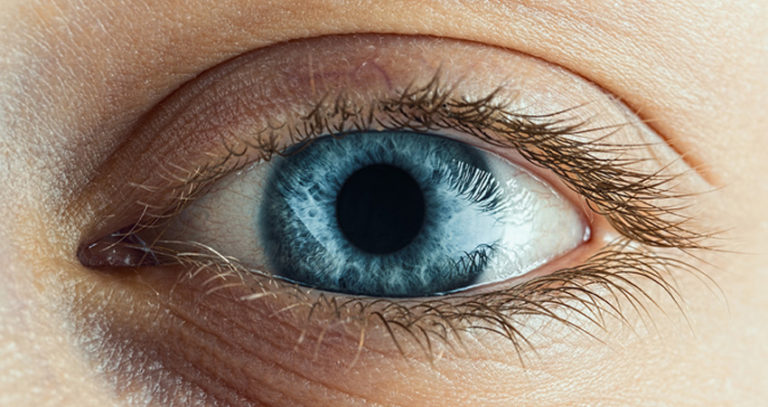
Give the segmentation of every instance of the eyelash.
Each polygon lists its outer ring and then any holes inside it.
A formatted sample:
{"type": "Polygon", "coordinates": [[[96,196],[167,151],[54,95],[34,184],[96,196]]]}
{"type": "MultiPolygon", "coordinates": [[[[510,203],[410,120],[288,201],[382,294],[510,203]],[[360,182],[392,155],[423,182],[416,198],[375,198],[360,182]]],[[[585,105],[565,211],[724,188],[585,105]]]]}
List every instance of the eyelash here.
{"type": "Polygon", "coordinates": [[[272,127],[237,146],[227,146],[228,155],[223,159],[190,172],[190,176],[169,178],[170,189],[143,188],[176,197],[171,205],[161,208],[146,206],[141,219],[130,227],[114,234],[106,249],[117,246],[138,250],[142,265],[181,264],[191,280],[203,269],[215,270],[217,284],[207,294],[234,284],[249,286],[256,281],[255,293],[240,298],[243,302],[289,294],[295,307],[307,308],[310,318],[332,324],[336,322],[355,323],[360,327],[360,347],[370,320],[380,323],[401,353],[405,354],[401,340],[409,337],[431,360],[435,355],[433,348],[436,340],[452,347],[452,338],[461,342],[462,334],[477,329],[494,332],[511,340],[522,362],[526,347],[535,350],[523,331],[525,321],[534,316],[546,317],[590,336],[589,331],[573,320],[574,314],[599,327],[608,315],[627,321],[625,313],[618,304],[626,299],[637,314],[647,313],[642,299],[656,303],[637,279],[659,286],[678,306],[682,300],[668,277],[673,269],[701,273],[697,268],[675,256],[651,249],[676,249],[680,252],[708,248],[705,244],[715,233],[702,233],[688,226],[692,219],[681,213],[688,196],[674,193],[671,183],[682,174],[669,174],[662,171],[647,173],[633,169],[641,160],[620,158],[625,152],[648,145],[610,144],[606,139],[626,125],[590,128],[587,122],[572,118],[578,108],[537,116],[517,114],[493,92],[482,98],[471,100],[454,96],[454,86],[445,86],[438,71],[427,85],[407,87],[399,96],[360,107],[343,94],[322,98],[297,124],[272,127]],[[287,145],[309,144],[315,137],[370,130],[460,131],[493,146],[517,150],[523,158],[558,175],[566,185],[585,199],[590,210],[603,216],[623,237],[610,243],[579,266],[562,269],[507,288],[479,294],[466,293],[418,301],[360,298],[312,293],[264,273],[244,268],[236,260],[198,243],[157,240],[145,245],[138,234],[146,228],[160,228],[221,178],[255,161],[249,154],[256,150],[256,160],[267,160],[281,151],[280,139],[288,139],[287,145]],[[599,132],[606,133],[588,140],[579,136],[599,132]]]}

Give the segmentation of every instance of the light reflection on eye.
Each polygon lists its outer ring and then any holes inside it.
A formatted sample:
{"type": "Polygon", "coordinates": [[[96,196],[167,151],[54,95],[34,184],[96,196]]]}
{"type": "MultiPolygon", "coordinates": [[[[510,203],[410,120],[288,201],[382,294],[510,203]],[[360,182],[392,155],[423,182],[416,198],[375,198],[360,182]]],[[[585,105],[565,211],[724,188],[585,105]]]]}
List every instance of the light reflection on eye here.
{"type": "Polygon", "coordinates": [[[228,184],[193,204],[163,233],[167,237],[196,241],[223,251],[248,267],[260,268],[294,282],[328,291],[383,297],[408,297],[440,294],[519,276],[581,244],[587,228],[574,207],[536,177],[505,160],[464,143],[440,136],[403,132],[363,132],[340,137],[325,137],[295,148],[296,152],[268,163],[259,163],[223,182],[228,184]],[[233,249],[226,241],[242,242],[233,249]]]}

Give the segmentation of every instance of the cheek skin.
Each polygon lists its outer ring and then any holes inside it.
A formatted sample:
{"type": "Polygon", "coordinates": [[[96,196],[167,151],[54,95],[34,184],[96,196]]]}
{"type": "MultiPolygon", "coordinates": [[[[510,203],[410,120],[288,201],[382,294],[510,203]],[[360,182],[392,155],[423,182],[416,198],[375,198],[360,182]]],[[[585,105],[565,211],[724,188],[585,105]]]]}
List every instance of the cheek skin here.
{"type": "MultiPolygon", "coordinates": [[[[179,280],[170,270],[157,270],[110,281],[118,290],[106,293],[90,292],[90,303],[108,302],[102,295],[109,295],[109,306],[84,312],[76,332],[85,334],[80,340],[99,345],[92,349],[103,365],[117,367],[107,373],[117,386],[119,396],[131,397],[121,389],[146,391],[159,383],[163,391],[150,397],[157,400],[178,399],[193,395],[233,404],[254,401],[272,405],[313,404],[312,400],[323,405],[359,405],[363,400],[387,404],[421,405],[427,401],[438,404],[452,400],[469,400],[493,393],[498,405],[509,405],[512,394],[517,399],[535,389],[537,377],[521,367],[513,350],[499,344],[495,337],[475,336],[467,345],[473,354],[449,349],[436,342],[434,351],[439,357],[431,362],[399,332],[401,346],[407,357],[403,356],[372,318],[367,328],[357,323],[337,323],[329,327],[321,322],[327,317],[320,310],[309,320],[306,308],[285,309],[297,302],[291,298],[268,298],[246,301],[236,300],[253,291],[225,288],[206,295],[200,287],[220,288],[227,285],[227,280],[206,285],[212,276],[202,274],[190,280],[179,280]],[[145,284],[151,284],[154,293],[141,295],[145,284]],[[366,334],[365,344],[360,348],[361,328],[366,334]],[[499,392],[499,383],[504,383],[505,392],[499,392]],[[483,343],[485,351],[475,352],[483,343]]],[[[542,345],[539,352],[558,354],[562,352],[542,345]]],[[[553,372],[552,366],[540,365],[542,371],[553,372]]],[[[544,375],[545,382],[551,381],[550,375],[544,375]]]]}

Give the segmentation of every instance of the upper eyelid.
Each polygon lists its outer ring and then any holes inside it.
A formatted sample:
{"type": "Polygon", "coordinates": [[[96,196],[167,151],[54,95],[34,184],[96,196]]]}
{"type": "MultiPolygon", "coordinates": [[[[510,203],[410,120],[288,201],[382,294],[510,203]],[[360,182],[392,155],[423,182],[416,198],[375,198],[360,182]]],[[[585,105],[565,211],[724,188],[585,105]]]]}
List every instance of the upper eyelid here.
{"type": "MultiPolygon", "coordinates": [[[[318,136],[373,128],[396,129],[406,128],[418,131],[451,130],[458,128],[484,141],[501,147],[517,149],[530,161],[557,173],[592,204],[592,208],[607,216],[621,234],[648,244],[666,247],[699,248],[708,234],[697,232],[678,222],[684,219],[671,207],[665,207],[662,202],[679,197],[665,186],[677,176],[673,174],[639,172],[628,167],[633,161],[622,162],[617,156],[644,145],[611,144],[598,137],[596,141],[576,140],[574,136],[598,132],[608,134],[618,128],[592,128],[571,116],[572,111],[564,111],[538,116],[529,116],[505,109],[504,101],[495,100],[495,92],[473,101],[451,94],[453,87],[441,84],[438,72],[429,83],[421,87],[407,88],[398,98],[376,101],[373,106],[355,107],[341,95],[331,99],[323,97],[294,127],[280,126],[254,137],[243,139],[241,146],[227,146],[228,154],[190,172],[192,176],[173,188],[184,193],[177,201],[174,211],[179,212],[197,193],[227,174],[249,164],[248,149],[257,150],[260,159],[267,159],[281,149],[272,141],[287,133],[292,144],[304,142],[318,136]],[[600,180],[594,171],[606,173],[601,190],[594,190],[590,184],[600,180]],[[579,165],[564,166],[563,161],[581,160],[579,165]],[[607,158],[596,158],[599,153],[613,154],[607,158]],[[609,212],[607,207],[621,204],[609,212]],[[659,200],[662,204],[651,203],[652,199],[659,200]],[[572,150],[565,154],[559,150],[572,150]],[[550,150],[542,153],[542,147],[550,150]],[[642,223],[635,223],[639,217],[642,223]]],[[[158,221],[150,216],[148,225],[158,221]]],[[[162,218],[172,216],[161,212],[162,218]]]]}
{"type": "MultiPolygon", "coordinates": [[[[199,181],[206,176],[211,176],[216,177],[216,175],[211,173],[215,173],[218,171],[223,170],[225,166],[211,165],[211,160],[207,160],[209,166],[214,170],[206,174],[206,171],[202,171],[201,175],[201,169],[207,164],[197,165],[192,166],[186,163],[179,164],[178,161],[175,164],[173,159],[169,159],[171,160],[166,160],[165,164],[158,163],[154,165],[155,167],[154,172],[161,170],[165,171],[163,176],[166,178],[165,182],[172,182],[177,187],[183,187],[188,186],[188,183],[183,182],[179,182],[182,178],[186,178],[192,173],[196,174],[196,181],[199,181]]],[[[197,92],[205,92],[210,86],[214,86],[217,81],[224,75],[234,70],[239,66],[249,63],[248,59],[244,60],[237,59],[232,62],[237,62],[237,64],[229,64],[225,67],[228,68],[223,72],[216,72],[212,79],[209,79],[208,83],[203,85],[202,87],[198,88],[197,92]]],[[[158,189],[163,185],[154,184],[150,182],[145,184],[141,179],[133,179],[133,184],[139,188],[137,189],[146,188],[153,188],[158,189]]],[[[156,127],[153,132],[147,134],[159,140],[165,138],[165,134],[160,134],[165,131],[165,127],[156,127]]],[[[241,148],[241,146],[236,146],[236,142],[232,142],[229,147],[231,153],[233,152],[239,154],[244,152],[243,150],[235,151],[241,148]]],[[[142,141],[138,140],[134,143],[134,145],[138,144],[138,146],[141,150],[145,150],[152,147],[148,145],[144,145],[142,141]]],[[[465,48],[470,48],[470,52],[476,49],[480,49],[482,52],[482,47],[475,45],[472,46],[464,44],[463,45],[459,44],[465,48]]],[[[426,43],[432,40],[425,39],[421,39],[415,40],[410,38],[402,41],[417,41],[418,44],[426,43]]],[[[208,148],[204,145],[199,145],[195,147],[200,150],[204,151],[208,148]]],[[[221,141],[218,141],[213,144],[218,144],[218,147],[227,146],[226,141],[223,145],[221,141]]],[[[456,81],[445,87],[454,88],[458,84],[456,81]]],[[[554,118],[553,112],[555,113],[552,109],[546,112],[550,115],[550,119],[554,118]]],[[[129,156],[128,161],[128,165],[133,165],[134,161],[130,161],[135,158],[129,156]]],[[[153,119],[150,118],[148,121],[150,130],[152,130],[152,126],[153,119]]],[[[177,105],[176,111],[170,111],[174,115],[180,115],[177,105]]],[[[170,144],[166,141],[166,146],[157,146],[165,149],[168,145],[172,146],[174,144],[170,144]]],[[[318,118],[322,119],[321,115],[314,115],[316,116],[312,118],[315,119],[316,122],[318,118]]],[[[155,140],[150,139],[146,140],[150,143],[157,144],[155,140]]],[[[119,150],[116,154],[124,156],[128,154],[119,154],[124,152],[119,150]]],[[[493,52],[506,53],[507,51],[497,50],[493,52]]],[[[634,127],[635,123],[631,123],[626,127],[634,127]]],[[[187,102],[185,102],[180,105],[182,110],[187,102]]],[[[483,94],[485,97],[494,92],[491,91],[486,94],[483,94]]],[[[316,99],[322,99],[322,95],[317,95],[316,99]]],[[[565,109],[575,107],[571,105],[570,106],[564,107],[563,110],[565,109]]],[[[445,41],[441,43],[443,47],[447,46],[445,41]]],[[[480,99],[483,97],[475,95],[475,99],[480,99]]],[[[523,59],[528,57],[523,56],[519,56],[516,58],[521,58],[523,59]]],[[[614,103],[615,100],[609,99],[609,103],[614,103]]],[[[316,107],[321,105],[321,103],[314,103],[316,107]]],[[[556,119],[558,120],[566,116],[562,115],[556,119]]],[[[196,114],[200,114],[204,112],[198,110],[196,114]]],[[[325,129],[330,133],[334,129],[325,129]]],[[[465,97],[462,95],[456,94],[455,96],[460,97],[465,97]]],[[[106,172],[108,173],[113,170],[108,168],[106,172]]],[[[251,136],[251,141],[256,140],[257,139],[251,136]]],[[[185,159],[182,154],[180,157],[183,161],[185,159]]],[[[281,125],[280,122],[276,122],[278,127],[281,125]]],[[[197,130],[197,128],[191,128],[188,130],[197,130]]],[[[169,190],[166,188],[161,188],[167,192],[169,190]]],[[[114,192],[125,194],[124,192],[118,191],[114,192]]],[[[580,131],[587,130],[583,128],[578,130],[580,131]]],[[[327,43],[331,40],[323,40],[327,43]]],[[[522,117],[521,115],[518,115],[518,119],[522,117]]],[[[156,157],[156,159],[163,158],[161,157],[156,157]]],[[[575,130],[575,128],[572,128],[571,131],[575,130]]],[[[390,41],[390,39],[386,39],[386,41],[390,41]]],[[[253,59],[249,54],[249,58],[253,59]]],[[[193,142],[194,144],[198,144],[197,142],[193,142]]],[[[446,89],[441,89],[442,92],[446,89]]],[[[513,92],[515,88],[513,85],[513,92]]],[[[156,210],[159,208],[152,208],[156,210]]],[[[251,130],[252,133],[255,129],[251,130]]],[[[392,102],[391,98],[389,102],[392,102]]],[[[244,137],[240,137],[241,140],[244,137]]],[[[187,142],[185,139],[185,145],[187,142]]],[[[122,179],[117,181],[123,181],[122,179]]],[[[211,170],[209,167],[208,170],[211,170]]],[[[538,119],[542,119],[541,117],[538,119]]],[[[565,131],[566,133],[569,131],[565,131]]]]}

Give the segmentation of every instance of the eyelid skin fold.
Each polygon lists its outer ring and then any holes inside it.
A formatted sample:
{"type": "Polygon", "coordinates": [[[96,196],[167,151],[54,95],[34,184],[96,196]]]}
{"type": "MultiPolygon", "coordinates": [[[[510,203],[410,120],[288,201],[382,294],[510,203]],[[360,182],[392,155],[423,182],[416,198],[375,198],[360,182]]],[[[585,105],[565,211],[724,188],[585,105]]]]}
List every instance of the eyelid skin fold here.
{"type": "MultiPolygon", "coordinates": [[[[245,55],[207,72],[174,94],[138,128],[136,134],[103,169],[104,177],[94,181],[97,188],[118,199],[104,199],[85,242],[129,226],[120,238],[136,236],[137,229],[160,226],[224,175],[306,139],[356,130],[397,128],[437,131],[486,147],[503,156],[518,155],[559,180],[595,212],[595,223],[612,231],[594,236],[588,251],[562,261],[558,268],[510,287],[494,287],[484,292],[426,301],[363,300],[348,296],[329,296],[277,282],[263,274],[250,279],[239,264],[216,249],[189,244],[185,250],[151,252],[183,267],[180,287],[199,281],[206,297],[247,280],[248,292],[236,287],[236,302],[253,304],[272,301],[276,317],[300,327],[295,333],[300,343],[307,334],[322,342],[323,332],[316,329],[318,320],[344,322],[355,341],[369,343],[375,330],[384,332],[401,354],[409,353],[404,337],[430,358],[436,355],[436,341],[450,347],[468,331],[491,331],[511,340],[519,354],[532,345],[524,334],[532,319],[554,320],[578,331],[588,332],[584,321],[600,326],[605,315],[622,316],[617,302],[636,304],[650,297],[639,287],[651,283],[675,298],[675,287],[664,277],[676,269],[696,270],[679,259],[676,249],[699,249],[708,236],[689,226],[683,208],[690,193],[678,176],[688,170],[643,124],[633,122],[627,111],[597,88],[560,69],[523,55],[475,44],[427,38],[375,36],[319,38],[279,45],[245,55]]],[[[151,283],[153,271],[143,274],[144,281],[151,283]]],[[[143,242],[129,241],[143,251],[143,242]]]]}
{"type": "MultiPolygon", "coordinates": [[[[563,70],[527,56],[478,44],[431,38],[369,35],[329,37],[286,43],[255,51],[222,64],[184,86],[155,109],[137,128],[134,135],[103,166],[92,188],[85,190],[84,197],[97,204],[95,217],[102,220],[85,227],[86,239],[105,235],[136,220],[146,210],[170,205],[161,193],[148,196],[144,192],[181,184],[193,177],[200,177],[201,169],[214,167],[232,154],[242,163],[266,157],[264,151],[278,150],[293,144],[311,131],[333,133],[343,126],[350,128],[379,123],[366,123],[380,118],[363,116],[345,111],[348,107],[378,105],[385,110],[397,111],[399,101],[407,102],[418,117],[387,117],[397,125],[417,124],[430,116],[418,112],[414,97],[435,96],[478,101],[491,95],[518,118],[538,118],[541,123],[552,122],[561,132],[585,121],[583,128],[606,130],[579,133],[585,141],[594,140],[614,130],[611,141],[615,144],[661,143],[659,139],[640,123],[633,122],[631,114],[597,88],[563,70]],[[441,80],[438,95],[428,86],[437,74],[441,80]],[[411,101],[403,99],[403,91],[412,90],[411,101]],[[123,187],[126,182],[137,187],[130,191],[123,187]],[[565,112],[553,118],[555,112],[565,112]]],[[[653,153],[662,165],[676,156],[666,151],[653,153]]],[[[464,121],[472,115],[471,104],[466,104],[464,121]]]]}

